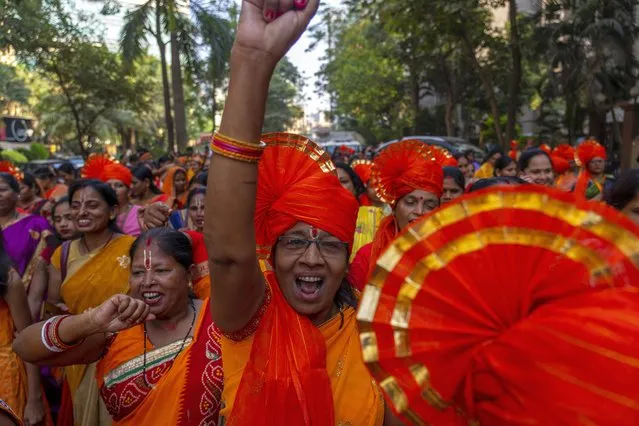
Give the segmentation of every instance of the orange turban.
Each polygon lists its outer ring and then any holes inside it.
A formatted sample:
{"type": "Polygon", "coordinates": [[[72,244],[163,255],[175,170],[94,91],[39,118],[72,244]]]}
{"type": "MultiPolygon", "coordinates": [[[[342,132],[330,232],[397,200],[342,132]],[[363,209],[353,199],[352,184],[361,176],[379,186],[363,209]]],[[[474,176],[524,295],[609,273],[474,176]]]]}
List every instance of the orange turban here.
{"type": "Polygon", "coordinates": [[[431,147],[420,141],[414,140],[407,140],[390,145],[375,160],[374,176],[380,198],[384,202],[394,205],[401,198],[417,189],[431,192],[441,197],[443,189],[443,174],[442,165],[446,160],[446,155],[442,150],[431,147]]]}
{"type": "MultiPolygon", "coordinates": [[[[295,312],[282,295],[275,274],[266,270],[265,277],[271,291],[271,300],[255,334],[249,360],[244,370],[236,396],[237,401],[229,418],[229,426],[266,424],[265,417],[276,419],[279,424],[294,425],[335,426],[334,407],[330,381],[326,366],[326,343],[322,334],[307,317],[295,312]],[[259,386],[259,392],[255,392],[255,386],[259,386]]],[[[354,197],[341,186],[329,156],[310,140],[301,136],[285,133],[266,134],[261,138],[267,145],[259,162],[255,217],[256,240],[261,256],[275,244],[278,237],[299,222],[305,222],[329,233],[343,241],[352,244],[359,206],[354,197]]]]}
{"type": "Polygon", "coordinates": [[[89,156],[87,161],[81,170],[81,177],[85,179],[93,179],[102,180],[102,175],[106,167],[114,163],[113,159],[107,155],[99,154],[93,154],[89,156]]]}
{"type": "Polygon", "coordinates": [[[598,158],[607,159],[607,154],[605,148],[595,140],[586,140],[577,147],[575,154],[575,160],[578,166],[582,168],[578,176],[574,193],[584,196],[592,177],[590,172],[588,169],[588,165],[593,159],[598,158]]]}
{"type": "Polygon", "coordinates": [[[20,181],[23,177],[23,175],[19,168],[18,168],[9,161],[5,160],[1,160],[3,161],[0,161],[0,173],[7,173],[13,176],[16,180],[20,181]]]}
{"type": "Polygon", "coordinates": [[[575,160],[575,149],[571,145],[563,143],[559,145],[552,150],[552,155],[562,158],[570,162],[575,160]]]}
{"type": "Polygon", "coordinates": [[[351,165],[353,170],[360,178],[364,184],[368,183],[370,179],[372,174],[373,162],[369,160],[355,160],[351,165]]]}
{"type": "Polygon", "coordinates": [[[553,154],[552,156],[551,154],[551,160],[553,167],[555,171],[558,175],[561,175],[565,173],[571,169],[569,161],[559,156],[553,154]]]}
{"type": "Polygon", "coordinates": [[[305,222],[327,232],[352,246],[359,206],[353,195],[342,187],[336,174],[334,165],[327,154],[311,141],[301,136],[283,133],[263,135],[263,141],[268,145],[259,163],[259,183],[257,192],[255,222],[257,245],[263,247],[271,247],[282,234],[299,222],[305,222]]]}
{"type": "Polygon", "coordinates": [[[628,218],[608,206],[576,198],[573,194],[537,185],[495,187],[463,197],[431,213],[405,230],[378,264],[375,273],[365,289],[358,314],[363,357],[386,396],[387,403],[413,424],[452,425],[622,425],[639,424],[639,322],[637,318],[639,307],[639,230],[628,218]]]}
{"type": "MultiPolygon", "coordinates": [[[[443,170],[441,165],[445,163],[449,155],[441,148],[429,146],[420,141],[414,140],[407,140],[392,145],[385,149],[374,162],[376,166],[373,177],[376,183],[376,189],[381,200],[394,206],[403,197],[415,190],[419,189],[436,194],[440,198],[443,192],[443,170]]],[[[381,221],[372,243],[370,270],[371,271],[378,257],[387,247],[395,237],[398,229],[394,215],[388,215],[381,221]]]]}
{"type": "Polygon", "coordinates": [[[131,172],[128,168],[121,164],[117,163],[113,163],[106,166],[103,171],[101,175],[101,180],[105,182],[112,179],[121,181],[125,186],[130,187],[131,186],[133,177],[131,172]]]}
{"type": "Polygon", "coordinates": [[[607,159],[606,149],[601,144],[596,141],[592,140],[586,140],[577,147],[575,157],[577,161],[579,166],[586,167],[593,159],[598,157],[600,158],[607,159]]]}

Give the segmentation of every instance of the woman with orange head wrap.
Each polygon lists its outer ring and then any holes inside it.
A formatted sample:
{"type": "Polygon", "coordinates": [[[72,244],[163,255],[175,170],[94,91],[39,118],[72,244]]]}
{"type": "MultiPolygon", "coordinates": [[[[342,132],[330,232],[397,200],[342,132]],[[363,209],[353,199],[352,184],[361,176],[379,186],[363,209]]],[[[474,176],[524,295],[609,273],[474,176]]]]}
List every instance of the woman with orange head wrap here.
{"type": "Polygon", "coordinates": [[[579,196],[584,197],[589,200],[602,200],[605,192],[610,189],[615,180],[610,176],[605,175],[605,171],[607,155],[605,148],[595,140],[586,140],[577,147],[575,155],[575,159],[581,170],[577,178],[574,191],[579,196]]]}
{"type": "Polygon", "coordinates": [[[162,192],[167,196],[175,200],[175,205],[179,210],[185,206],[188,195],[188,188],[187,173],[184,168],[178,166],[174,166],[169,169],[165,178],[162,184],[162,192]]]}
{"type": "Polygon", "coordinates": [[[381,199],[391,205],[393,213],[382,220],[372,243],[363,247],[354,258],[349,271],[349,280],[358,290],[363,288],[372,264],[397,234],[409,224],[439,206],[443,188],[443,172],[441,164],[447,157],[440,150],[432,148],[420,141],[414,140],[407,140],[392,145],[382,152],[375,162],[376,166],[373,177],[376,182],[376,188],[381,199]]]}
{"type": "Polygon", "coordinates": [[[209,258],[211,282],[211,307],[214,320],[223,333],[222,348],[224,371],[223,409],[221,415],[226,426],[262,425],[329,426],[344,424],[381,426],[385,415],[384,404],[362,361],[355,318],[356,299],[346,277],[358,208],[357,200],[341,186],[329,157],[312,142],[300,136],[284,134],[265,135],[260,141],[269,83],[277,63],[300,36],[317,10],[319,0],[300,2],[244,0],[235,45],[232,52],[229,90],[219,134],[214,135],[206,196],[207,216],[204,230],[209,258]],[[262,257],[258,263],[256,244],[262,257]]]}
{"type": "Polygon", "coordinates": [[[566,143],[563,143],[556,146],[553,150],[551,155],[556,174],[556,187],[565,191],[571,191],[576,184],[577,176],[574,170],[575,164],[575,149],[570,145],[566,143]]]}
{"type": "Polygon", "coordinates": [[[116,220],[117,226],[123,233],[134,236],[139,236],[141,232],[140,224],[138,218],[140,206],[132,204],[130,200],[130,189],[132,185],[133,176],[130,170],[122,164],[114,163],[105,167],[100,179],[110,185],[117,194],[119,206],[118,216],[116,220]]]}

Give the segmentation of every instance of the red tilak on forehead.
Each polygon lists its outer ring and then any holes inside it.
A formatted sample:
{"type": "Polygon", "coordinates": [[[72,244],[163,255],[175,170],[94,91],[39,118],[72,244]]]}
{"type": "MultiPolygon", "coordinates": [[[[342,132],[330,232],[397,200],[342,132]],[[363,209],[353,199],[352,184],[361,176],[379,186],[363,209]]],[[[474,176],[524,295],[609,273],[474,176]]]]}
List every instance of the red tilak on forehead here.
{"type": "Polygon", "coordinates": [[[148,238],[146,242],[146,246],[144,250],[144,266],[147,271],[150,271],[152,268],[152,255],[151,251],[150,246],[152,242],[152,238],[148,238]]]}
{"type": "Polygon", "coordinates": [[[313,239],[318,239],[319,237],[319,231],[317,228],[313,227],[312,226],[309,230],[310,237],[313,239]]]}

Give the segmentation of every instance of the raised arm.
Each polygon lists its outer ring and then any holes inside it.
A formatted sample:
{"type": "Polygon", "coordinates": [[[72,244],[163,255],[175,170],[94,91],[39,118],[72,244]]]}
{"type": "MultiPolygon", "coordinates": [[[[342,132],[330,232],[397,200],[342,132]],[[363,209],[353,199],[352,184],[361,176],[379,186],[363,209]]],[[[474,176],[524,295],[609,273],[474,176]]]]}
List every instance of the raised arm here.
{"type": "MultiPolygon", "coordinates": [[[[211,158],[206,199],[207,215],[204,231],[206,240],[211,278],[211,305],[214,321],[223,331],[232,332],[243,328],[258,309],[263,299],[265,286],[256,258],[256,242],[253,222],[257,182],[257,165],[227,158],[216,154],[211,158]]],[[[230,62],[230,83],[220,130],[223,136],[258,146],[262,129],[269,83],[276,65],[305,30],[320,4],[318,0],[258,0],[244,0],[239,24],[230,62]]]]}

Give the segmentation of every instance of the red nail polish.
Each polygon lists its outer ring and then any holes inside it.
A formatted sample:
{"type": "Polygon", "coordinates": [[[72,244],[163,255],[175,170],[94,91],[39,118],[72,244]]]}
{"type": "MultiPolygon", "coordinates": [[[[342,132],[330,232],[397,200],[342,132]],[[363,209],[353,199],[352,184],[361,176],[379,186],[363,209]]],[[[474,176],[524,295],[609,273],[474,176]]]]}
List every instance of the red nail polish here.
{"type": "Polygon", "coordinates": [[[275,14],[273,10],[268,10],[265,16],[267,21],[272,21],[274,19],[275,15],[275,14]]]}
{"type": "Polygon", "coordinates": [[[306,5],[307,1],[305,0],[295,0],[294,4],[297,9],[303,9],[306,5]]]}

